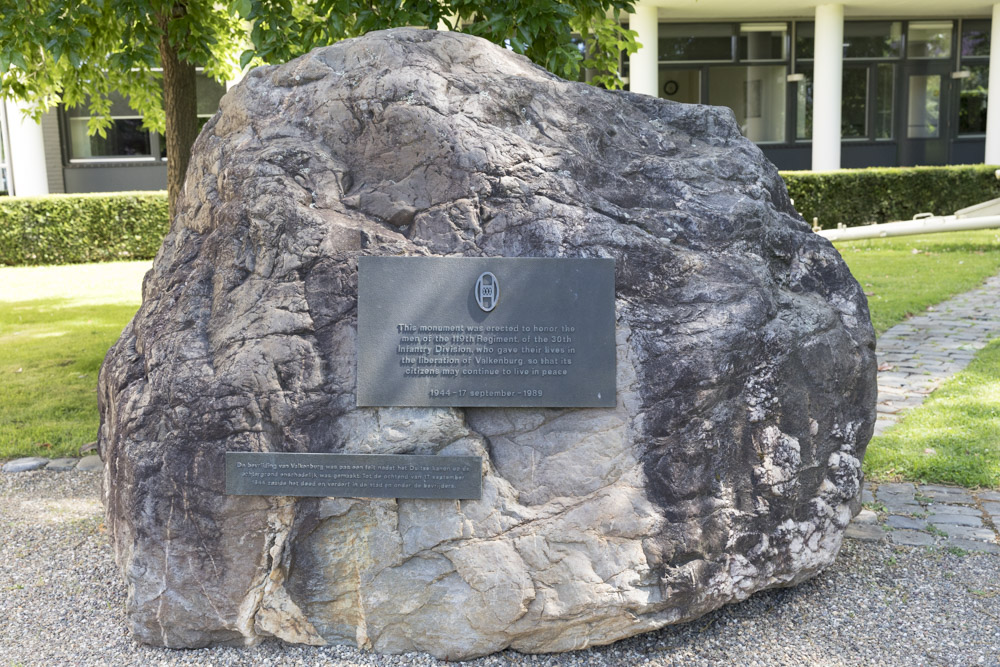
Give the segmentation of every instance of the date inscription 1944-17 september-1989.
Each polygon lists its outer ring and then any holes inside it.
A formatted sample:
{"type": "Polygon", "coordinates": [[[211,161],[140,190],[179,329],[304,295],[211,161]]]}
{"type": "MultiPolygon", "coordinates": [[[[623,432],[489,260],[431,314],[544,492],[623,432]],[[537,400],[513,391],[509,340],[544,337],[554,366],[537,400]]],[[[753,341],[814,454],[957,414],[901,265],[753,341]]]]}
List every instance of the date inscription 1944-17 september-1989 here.
{"type": "Polygon", "coordinates": [[[360,257],[359,262],[358,317],[358,406],[614,407],[615,401],[614,259],[533,258],[360,257]]]}

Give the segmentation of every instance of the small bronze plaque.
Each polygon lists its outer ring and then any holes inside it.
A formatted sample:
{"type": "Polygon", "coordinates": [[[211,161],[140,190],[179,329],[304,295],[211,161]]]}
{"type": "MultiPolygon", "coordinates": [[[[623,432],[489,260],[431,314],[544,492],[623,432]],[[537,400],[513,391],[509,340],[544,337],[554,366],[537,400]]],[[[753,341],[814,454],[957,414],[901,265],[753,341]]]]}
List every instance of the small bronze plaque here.
{"type": "Polygon", "coordinates": [[[235,495],[450,499],[480,499],[481,493],[482,458],[474,456],[398,455],[303,453],[264,453],[226,452],[226,495],[235,495]]]}
{"type": "Polygon", "coordinates": [[[359,261],[357,405],[366,406],[600,407],[613,407],[616,403],[615,294],[615,264],[613,259],[535,258],[360,257],[359,261]]]}

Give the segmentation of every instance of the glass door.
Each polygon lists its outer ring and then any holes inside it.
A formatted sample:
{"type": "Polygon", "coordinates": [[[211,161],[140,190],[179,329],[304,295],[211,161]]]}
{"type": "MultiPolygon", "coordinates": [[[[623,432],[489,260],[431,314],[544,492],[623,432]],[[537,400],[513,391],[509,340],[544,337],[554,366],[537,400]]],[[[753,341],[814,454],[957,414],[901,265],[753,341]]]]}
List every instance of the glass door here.
{"type": "Polygon", "coordinates": [[[951,116],[949,106],[952,83],[949,62],[911,61],[904,64],[899,120],[900,126],[897,132],[899,139],[899,166],[946,165],[948,154],[948,138],[951,134],[949,123],[951,116]]]}

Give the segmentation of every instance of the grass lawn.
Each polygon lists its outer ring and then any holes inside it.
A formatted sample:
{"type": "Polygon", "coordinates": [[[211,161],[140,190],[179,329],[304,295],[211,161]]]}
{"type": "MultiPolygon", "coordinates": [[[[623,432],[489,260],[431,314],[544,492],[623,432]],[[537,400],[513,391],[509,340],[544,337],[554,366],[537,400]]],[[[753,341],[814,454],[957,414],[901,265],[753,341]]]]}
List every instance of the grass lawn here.
{"type": "Polygon", "coordinates": [[[948,233],[836,243],[836,246],[868,296],[873,324],[878,334],[904,319],[954,295],[974,288],[988,277],[1000,271],[1000,229],[948,233]]]}
{"type": "MultiPolygon", "coordinates": [[[[981,351],[966,370],[952,378],[920,407],[908,412],[901,423],[871,441],[864,462],[865,474],[875,480],[904,480],[1000,488],[1000,340],[981,351]]],[[[975,231],[837,243],[838,249],[867,293],[873,322],[878,334],[909,316],[954,295],[973,288],[1000,270],[1000,230],[975,231]]]]}
{"type": "Polygon", "coordinates": [[[966,369],[954,376],[927,398],[922,406],[909,412],[899,424],[872,440],[864,461],[866,473],[877,479],[900,479],[978,487],[1000,488],[1000,338],[981,351],[966,369]]]}
{"type": "Polygon", "coordinates": [[[115,341],[140,304],[142,277],[152,263],[144,261],[48,267],[0,268],[0,440],[0,460],[22,456],[39,455],[52,457],[76,454],[80,446],[96,439],[98,422],[96,388],[99,368],[108,349],[115,341]]]}

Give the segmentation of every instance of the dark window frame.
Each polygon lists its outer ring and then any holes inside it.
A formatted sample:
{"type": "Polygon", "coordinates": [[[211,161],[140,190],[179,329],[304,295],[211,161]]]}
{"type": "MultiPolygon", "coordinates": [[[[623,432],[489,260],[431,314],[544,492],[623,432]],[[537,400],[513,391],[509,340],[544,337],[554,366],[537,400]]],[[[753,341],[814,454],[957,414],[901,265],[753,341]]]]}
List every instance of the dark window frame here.
{"type": "MultiPolygon", "coordinates": [[[[122,155],[110,155],[87,157],[73,157],[71,148],[72,138],[70,127],[70,117],[64,104],[60,103],[57,108],[62,163],[64,168],[87,168],[97,166],[128,166],[132,167],[161,166],[166,165],[168,158],[164,155],[165,145],[165,138],[162,133],[146,129],[150,147],[149,155],[134,156],[122,155]]],[[[199,130],[215,113],[207,114],[198,114],[199,130]]],[[[112,119],[117,118],[141,119],[143,116],[137,114],[126,116],[112,116],[112,119]]],[[[204,76],[203,68],[196,68],[196,76],[204,76]]],[[[223,95],[229,90],[227,84],[219,84],[225,88],[223,95]]]]}

